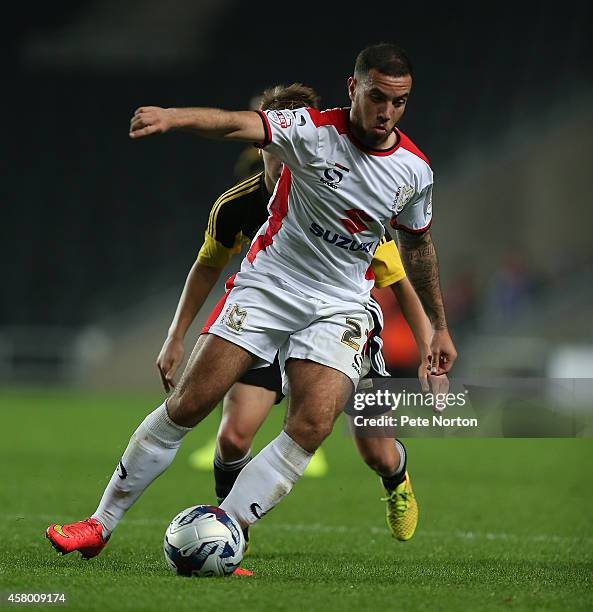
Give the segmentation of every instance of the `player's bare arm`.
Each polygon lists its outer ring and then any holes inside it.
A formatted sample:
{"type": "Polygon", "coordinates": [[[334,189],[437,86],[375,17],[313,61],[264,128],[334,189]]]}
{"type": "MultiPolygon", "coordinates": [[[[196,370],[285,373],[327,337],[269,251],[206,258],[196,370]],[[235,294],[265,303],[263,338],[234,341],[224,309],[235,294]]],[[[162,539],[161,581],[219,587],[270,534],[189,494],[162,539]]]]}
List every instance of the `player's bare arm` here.
{"type": "Polygon", "coordinates": [[[418,373],[421,386],[424,391],[429,391],[428,378],[428,371],[430,368],[430,341],[432,334],[432,329],[418,297],[408,278],[406,277],[399,281],[390,285],[393,293],[397,300],[403,315],[414,336],[418,349],[420,357],[420,362],[418,373]]]}
{"type": "Polygon", "coordinates": [[[422,303],[425,311],[431,322],[434,331],[431,343],[431,374],[441,374],[450,370],[457,356],[457,353],[448,331],[441,290],[437,255],[429,230],[418,235],[398,229],[397,233],[400,253],[407,274],[422,303]]]}
{"type": "Polygon", "coordinates": [[[131,120],[129,135],[135,139],[176,130],[190,131],[207,138],[251,142],[263,142],[265,138],[265,132],[262,120],[258,113],[253,111],[230,111],[214,108],[191,107],[185,108],[165,108],[153,106],[145,106],[137,108],[131,120]]]}
{"type": "Polygon", "coordinates": [[[186,333],[213,287],[220,276],[222,269],[204,265],[196,261],[193,265],[187,277],[185,285],[179,300],[173,320],[169,328],[167,337],[158,356],[156,363],[164,388],[167,393],[175,386],[175,374],[184,357],[184,340],[186,333]]]}

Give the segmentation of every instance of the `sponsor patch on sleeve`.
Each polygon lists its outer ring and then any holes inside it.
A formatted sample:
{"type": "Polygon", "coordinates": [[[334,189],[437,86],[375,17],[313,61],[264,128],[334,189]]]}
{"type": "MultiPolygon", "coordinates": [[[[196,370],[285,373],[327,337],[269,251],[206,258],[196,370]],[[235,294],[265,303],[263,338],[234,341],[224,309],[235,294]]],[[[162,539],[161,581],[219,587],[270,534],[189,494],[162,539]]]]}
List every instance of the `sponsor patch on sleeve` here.
{"type": "Polygon", "coordinates": [[[280,110],[270,111],[268,115],[269,119],[274,123],[282,128],[287,128],[291,126],[293,122],[294,118],[292,112],[287,112],[280,110]]]}
{"type": "Polygon", "coordinates": [[[395,194],[393,202],[393,208],[396,215],[400,213],[409,200],[411,199],[415,192],[414,186],[399,186],[395,194]]]}

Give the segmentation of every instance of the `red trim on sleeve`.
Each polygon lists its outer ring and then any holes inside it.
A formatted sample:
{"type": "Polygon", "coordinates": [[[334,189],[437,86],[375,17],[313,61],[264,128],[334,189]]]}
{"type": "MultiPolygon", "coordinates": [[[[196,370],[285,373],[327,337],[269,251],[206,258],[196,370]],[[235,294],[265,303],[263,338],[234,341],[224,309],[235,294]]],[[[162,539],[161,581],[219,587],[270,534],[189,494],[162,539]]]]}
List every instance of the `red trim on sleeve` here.
{"type": "Polygon", "coordinates": [[[409,228],[403,225],[398,224],[395,217],[390,222],[391,227],[398,230],[402,230],[414,234],[418,234],[426,232],[430,228],[432,221],[432,217],[429,222],[424,228],[416,229],[409,228]]]}
{"type": "Polygon", "coordinates": [[[424,161],[430,166],[429,160],[415,144],[400,130],[396,128],[400,136],[400,146],[408,151],[412,153],[424,161]]]}
{"type": "Polygon", "coordinates": [[[255,147],[256,146],[259,148],[264,148],[271,143],[272,139],[272,133],[268,118],[264,112],[260,110],[256,111],[262,120],[265,135],[264,139],[262,143],[256,143],[255,147]]]}
{"type": "Polygon", "coordinates": [[[234,287],[234,283],[236,275],[236,272],[226,281],[225,288],[226,289],[225,293],[216,305],[210,314],[204,326],[201,331],[201,333],[208,333],[210,328],[214,323],[220,314],[224,307],[227,299],[231,291],[234,287]]]}
{"type": "Polygon", "coordinates": [[[247,260],[252,263],[259,252],[266,249],[271,244],[276,233],[281,229],[283,221],[288,212],[288,197],[291,186],[291,172],[285,164],[274,195],[269,205],[270,216],[268,218],[266,231],[258,236],[252,244],[246,256],[247,260]]]}

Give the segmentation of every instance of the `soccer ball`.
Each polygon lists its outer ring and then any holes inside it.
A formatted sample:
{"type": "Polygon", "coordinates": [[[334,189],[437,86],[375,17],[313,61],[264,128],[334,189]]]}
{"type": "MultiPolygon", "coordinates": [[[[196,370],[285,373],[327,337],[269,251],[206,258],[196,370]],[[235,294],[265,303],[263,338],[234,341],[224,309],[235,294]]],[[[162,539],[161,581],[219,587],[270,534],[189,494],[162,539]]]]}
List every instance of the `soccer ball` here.
{"type": "Polygon", "coordinates": [[[166,530],[164,538],[164,555],[171,570],[182,576],[226,576],[232,574],[242,560],[245,543],[242,531],[236,521],[217,506],[199,505],[187,508],[174,517],[166,530]]]}

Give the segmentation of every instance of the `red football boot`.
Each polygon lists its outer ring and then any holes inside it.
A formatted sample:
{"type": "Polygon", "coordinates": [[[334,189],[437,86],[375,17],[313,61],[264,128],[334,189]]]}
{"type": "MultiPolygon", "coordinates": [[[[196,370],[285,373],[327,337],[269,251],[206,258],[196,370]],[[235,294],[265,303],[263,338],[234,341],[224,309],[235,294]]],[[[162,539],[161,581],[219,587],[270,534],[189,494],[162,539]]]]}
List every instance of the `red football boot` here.
{"type": "Polygon", "coordinates": [[[54,524],[50,525],[46,531],[46,536],[54,548],[61,554],[67,554],[74,551],[79,551],[84,559],[89,559],[98,555],[105,546],[109,538],[103,538],[103,525],[93,517],[85,520],[66,525],[54,524]]]}

